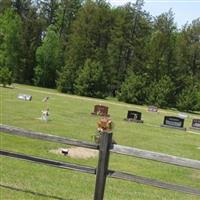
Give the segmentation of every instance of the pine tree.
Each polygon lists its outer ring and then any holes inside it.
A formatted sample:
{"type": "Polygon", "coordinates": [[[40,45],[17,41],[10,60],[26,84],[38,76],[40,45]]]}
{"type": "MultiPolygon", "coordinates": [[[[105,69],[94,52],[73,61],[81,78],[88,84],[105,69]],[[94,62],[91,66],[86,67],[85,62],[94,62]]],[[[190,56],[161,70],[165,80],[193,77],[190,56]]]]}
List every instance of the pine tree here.
{"type": "Polygon", "coordinates": [[[60,46],[59,35],[56,31],[54,26],[49,26],[51,27],[48,27],[46,35],[42,44],[37,50],[36,55],[37,65],[35,69],[35,74],[34,81],[36,85],[46,87],[55,87],[56,85],[57,69],[58,71],[61,67],[60,54],[60,46]]]}

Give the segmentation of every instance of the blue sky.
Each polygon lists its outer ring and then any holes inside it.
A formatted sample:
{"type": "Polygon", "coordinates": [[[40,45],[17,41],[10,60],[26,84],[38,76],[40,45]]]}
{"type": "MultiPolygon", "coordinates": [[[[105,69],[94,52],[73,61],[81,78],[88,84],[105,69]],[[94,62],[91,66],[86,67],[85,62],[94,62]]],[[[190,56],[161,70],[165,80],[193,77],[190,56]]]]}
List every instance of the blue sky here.
{"type": "MultiPolygon", "coordinates": [[[[150,12],[151,15],[156,16],[164,12],[166,12],[171,8],[175,15],[175,21],[177,24],[179,28],[187,22],[191,23],[192,21],[193,20],[198,18],[199,16],[200,18],[200,0],[145,0],[144,9],[149,12],[150,12]]],[[[135,0],[106,0],[113,6],[123,5],[124,4],[128,2],[135,2],[135,0]]]]}

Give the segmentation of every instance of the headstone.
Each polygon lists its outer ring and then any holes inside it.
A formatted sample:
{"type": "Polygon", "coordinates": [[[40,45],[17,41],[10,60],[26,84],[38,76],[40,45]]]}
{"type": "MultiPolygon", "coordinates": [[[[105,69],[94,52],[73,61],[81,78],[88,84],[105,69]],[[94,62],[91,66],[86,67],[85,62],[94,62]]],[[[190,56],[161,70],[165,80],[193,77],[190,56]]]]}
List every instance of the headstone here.
{"type": "Polygon", "coordinates": [[[109,117],[110,115],[108,113],[108,107],[106,106],[104,106],[100,104],[101,105],[95,105],[94,107],[94,111],[90,114],[95,115],[104,116],[109,117]]]}
{"type": "Polygon", "coordinates": [[[49,116],[49,109],[45,110],[43,110],[42,113],[41,120],[46,121],[47,123],[49,116]]]}
{"type": "Polygon", "coordinates": [[[43,102],[47,102],[49,98],[48,96],[46,97],[41,101],[43,102]]]}
{"type": "Polygon", "coordinates": [[[192,127],[189,128],[193,129],[198,130],[200,131],[200,119],[193,119],[192,122],[192,127]]]}
{"type": "Polygon", "coordinates": [[[185,113],[179,113],[178,116],[179,117],[183,119],[187,118],[189,116],[185,113]]]}
{"type": "Polygon", "coordinates": [[[31,95],[23,94],[18,94],[17,98],[23,100],[27,101],[31,101],[32,100],[32,96],[31,95]]]}
{"type": "Polygon", "coordinates": [[[158,108],[155,106],[149,106],[148,109],[149,112],[158,112],[158,108]]]}
{"type": "Polygon", "coordinates": [[[141,112],[134,111],[130,111],[130,109],[127,114],[127,118],[124,119],[124,120],[133,122],[142,123],[143,123],[143,120],[141,120],[142,115],[141,112]]]}
{"type": "Polygon", "coordinates": [[[171,116],[165,116],[164,119],[163,125],[160,126],[165,127],[180,129],[181,130],[186,130],[186,128],[184,128],[184,119],[179,117],[171,116]]]}

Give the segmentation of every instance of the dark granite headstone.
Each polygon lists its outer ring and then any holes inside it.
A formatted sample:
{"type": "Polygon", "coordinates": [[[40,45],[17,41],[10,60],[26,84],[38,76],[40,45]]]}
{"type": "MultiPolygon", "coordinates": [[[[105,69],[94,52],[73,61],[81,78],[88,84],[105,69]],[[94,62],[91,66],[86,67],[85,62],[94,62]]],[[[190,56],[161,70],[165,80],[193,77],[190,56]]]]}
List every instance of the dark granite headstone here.
{"type": "Polygon", "coordinates": [[[143,123],[143,120],[141,120],[141,116],[142,116],[141,112],[134,111],[130,111],[130,109],[127,114],[127,118],[123,119],[127,121],[132,121],[140,123],[143,123]]]}
{"type": "Polygon", "coordinates": [[[192,122],[192,127],[189,128],[194,129],[195,129],[200,131],[200,119],[193,119],[192,122]]]}
{"type": "Polygon", "coordinates": [[[109,117],[110,115],[108,113],[108,107],[107,106],[99,105],[95,105],[94,108],[94,112],[90,113],[93,115],[105,116],[109,117]]]}
{"type": "Polygon", "coordinates": [[[165,116],[164,120],[163,125],[160,126],[164,127],[177,128],[177,129],[186,130],[183,126],[184,126],[184,119],[179,117],[171,116],[165,116]]]}
{"type": "Polygon", "coordinates": [[[158,108],[155,106],[149,106],[148,109],[149,112],[158,112],[158,108]]]}
{"type": "Polygon", "coordinates": [[[31,95],[23,94],[18,94],[17,98],[23,100],[27,101],[31,101],[32,100],[32,96],[31,95]]]}

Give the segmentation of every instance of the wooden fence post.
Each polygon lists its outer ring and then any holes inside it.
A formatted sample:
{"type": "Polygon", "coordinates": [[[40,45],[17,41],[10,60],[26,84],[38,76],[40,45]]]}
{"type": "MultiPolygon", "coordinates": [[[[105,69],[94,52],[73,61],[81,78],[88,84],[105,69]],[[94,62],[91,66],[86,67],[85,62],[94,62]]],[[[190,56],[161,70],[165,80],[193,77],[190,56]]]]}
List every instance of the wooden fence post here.
{"type": "Polygon", "coordinates": [[[110,147],[112,143],[112,133],[110,132],[103,132],[100,138],[99,155],[98,165],[97,169],[96,178],[96,183],[95,187],[94,200],[103,200],[105,186],[108,169],[109,157],[110,152],[109,151],[110,147]]]}

